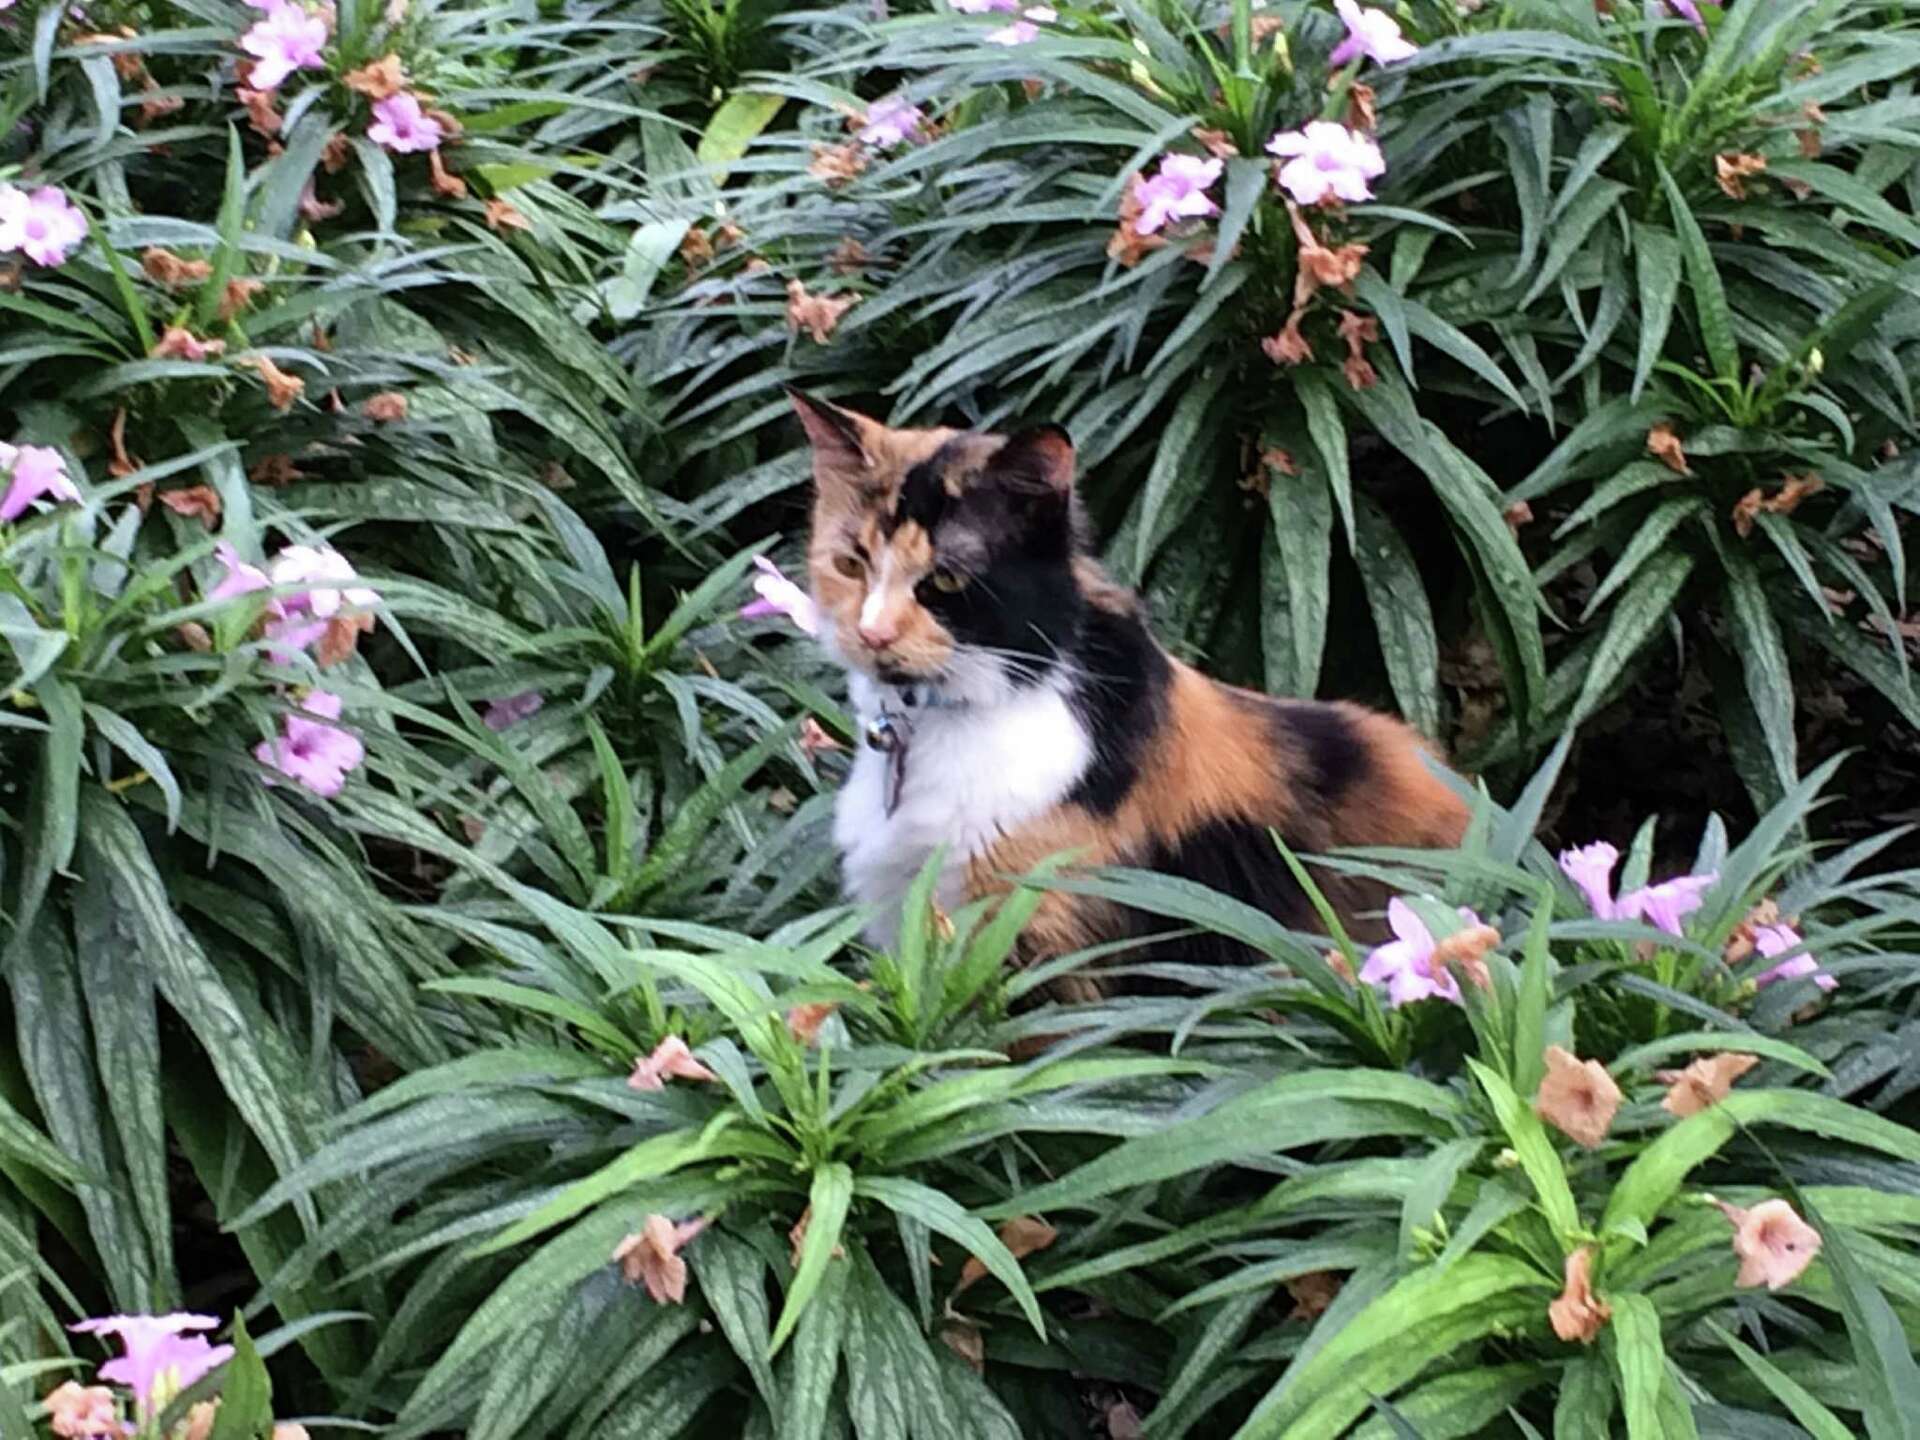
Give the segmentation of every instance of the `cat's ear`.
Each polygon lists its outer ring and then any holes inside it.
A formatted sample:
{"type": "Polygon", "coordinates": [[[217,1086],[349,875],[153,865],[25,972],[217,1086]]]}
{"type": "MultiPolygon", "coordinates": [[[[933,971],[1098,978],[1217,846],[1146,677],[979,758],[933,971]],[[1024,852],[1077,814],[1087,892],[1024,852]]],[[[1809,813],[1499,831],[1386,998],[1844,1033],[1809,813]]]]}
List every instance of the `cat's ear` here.
{"type": "Polygon", "coordinates": [[[1073,444],[1066,430],[1058,425],[1046,424],[1021,431],[1009,437],[987,462],[986,471],[1007,490],[1036,497],[1049,496],[1065,499],[1071,495],[1076,461],[1073,444]]]}
{"type": "Polygon", "coordinates": [[[874,466],[873,454],[867,437],[875,422],[852,411],[806,394],[798,389],[787,387],[787,393],[811,444],[816,484],[823,485],[837,483],[864,486],[874,466]]]}

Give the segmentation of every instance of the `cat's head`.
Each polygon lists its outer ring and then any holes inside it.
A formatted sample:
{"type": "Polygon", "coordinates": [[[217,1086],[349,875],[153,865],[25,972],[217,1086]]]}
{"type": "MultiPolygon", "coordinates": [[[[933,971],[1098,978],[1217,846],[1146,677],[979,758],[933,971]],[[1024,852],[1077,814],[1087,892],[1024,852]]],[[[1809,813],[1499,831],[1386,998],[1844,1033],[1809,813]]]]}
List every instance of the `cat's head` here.
{"type": "Polygon", "coordinates": [[[815,488],[809,561],[811,590],[822,616],[821,639],[841,661],[887,684],[925,683],[949,699],[988,703],[1044,676],[1073,634],[1083,603],[1074,568],[1082,529],[1073,493],[1074,451],[1065,431],[1050,425],[1005,435],[944,429],[894,429],[842,407],[793,392],[793,400],[812,445],[815,488]]]}

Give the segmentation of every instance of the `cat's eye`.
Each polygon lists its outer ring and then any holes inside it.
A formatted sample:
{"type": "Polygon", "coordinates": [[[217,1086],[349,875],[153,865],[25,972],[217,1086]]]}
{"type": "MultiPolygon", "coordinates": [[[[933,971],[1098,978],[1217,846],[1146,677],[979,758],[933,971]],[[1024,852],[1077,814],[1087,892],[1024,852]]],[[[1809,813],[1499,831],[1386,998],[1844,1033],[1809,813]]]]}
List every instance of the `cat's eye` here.
{"type": "Polygon", "coordinates": [[[931,580],[936,590],[945,593],[955,593],[965,588],[967,581],[966,577],[946,567],[938,567],[932,572],[931,580]]]}
{"type": "Polygon", "coordinates": [[[851,553],[844,553],[837,556],[833,562],[835,570],[844,577],[851,579],[859,579],[864,576],[866,567],[859,557],[851,553]]]}

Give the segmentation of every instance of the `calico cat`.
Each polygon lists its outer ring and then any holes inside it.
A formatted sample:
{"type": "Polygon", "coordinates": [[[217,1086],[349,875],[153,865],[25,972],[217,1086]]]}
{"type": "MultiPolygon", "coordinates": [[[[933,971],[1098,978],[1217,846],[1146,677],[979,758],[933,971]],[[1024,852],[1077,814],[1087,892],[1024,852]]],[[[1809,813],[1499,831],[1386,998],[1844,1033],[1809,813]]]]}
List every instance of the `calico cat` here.
{"type": "MultiPolygon", "coordinates": [[[[1441,846],[1459,841],[1467,807],[1424,761],[1425,743],[1401,722],[1352,704],[1278,700],[1214,682],[1169,655],[1153,638],[1137,598],[1101,571],[1074,490],[1075,453],[1065,431],[1048,425],[1009,436],[944,429],[892,429],[843,407],[791,392],[812,447],[815,492],[808,563],[823,645],[848,669],[852,705],[866,734],[837,802],[834,830],[849,898],[873,907],[872,943],[890,943],[905,890],[937,847],[946,847],[936,898],[945,909],[996,892],[1049,856],[1072,851],[1080,864],[1130,865],[1186,877],[1249,902],[1294,928],[1315,929],[1315,917],[1271,839],[1275,830],[1300,854],[1351,845],[1441,846]]],[[[1031,960],[1146,931],[1150,918],[1094,899],[1049,892],[1022,940],[1022,960],[1031,960]]],[[[1245,959],[1214,951],[1185,959],[1245,959]]]]}

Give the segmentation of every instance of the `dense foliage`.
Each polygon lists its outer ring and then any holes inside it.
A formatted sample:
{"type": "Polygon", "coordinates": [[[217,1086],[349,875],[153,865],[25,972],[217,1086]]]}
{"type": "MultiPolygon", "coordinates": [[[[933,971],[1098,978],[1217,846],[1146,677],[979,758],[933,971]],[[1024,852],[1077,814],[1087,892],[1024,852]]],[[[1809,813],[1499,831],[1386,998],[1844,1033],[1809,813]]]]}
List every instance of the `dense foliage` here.
{"type": "Polygon", "coordinates": [[[0,1025],[0,1355],[0,1433],[262,1436],[304,1414],[411,1435],[1129,1435],[1415,1436],[1908,1435],[1920,1421],[1920,1152],[1915,971],[1920,885],[1874,770],[1920,726],[1906,597],[1920,283],[1920,27],[1901,4],[1408,0],[1393,11],[1237,0],[840,2],[807,11],[751,1],[0,0],[0,1025]],[[1151,875],[1039,875],[1248,943],[1264,964],[1150,967],[1151,992],[1067,1006],[1004,961],[1037,892],[949,917],[921,899],[895,955],[868,952],[836,899],[824,822],[849,729],[832,672],[781,625],[739,616],[757,560],[798,540],[807,468],[781,387],[796,382],[904,423],[1064,423],[1113,569],[1145,590],[1168,642],[1228,678],[1393,704],[1483,777],[1478,824],[1458,854],[1316,858],[1393,881],[1396,941],[1369,954],[1151,875]],[[1733,815],[1639,829],[1614,884],[1555,809],[1595,728],[1639,724],[1667,695],[1686,721],[1643,742],[1738,773],[1733,815]],[[115,1314],[206,1317],[118,1331],[118,1365],[76,1321],[115,1314]],[[1875,756],[1819,766],[1840,713],[1875,739],[1875,756]]]}

